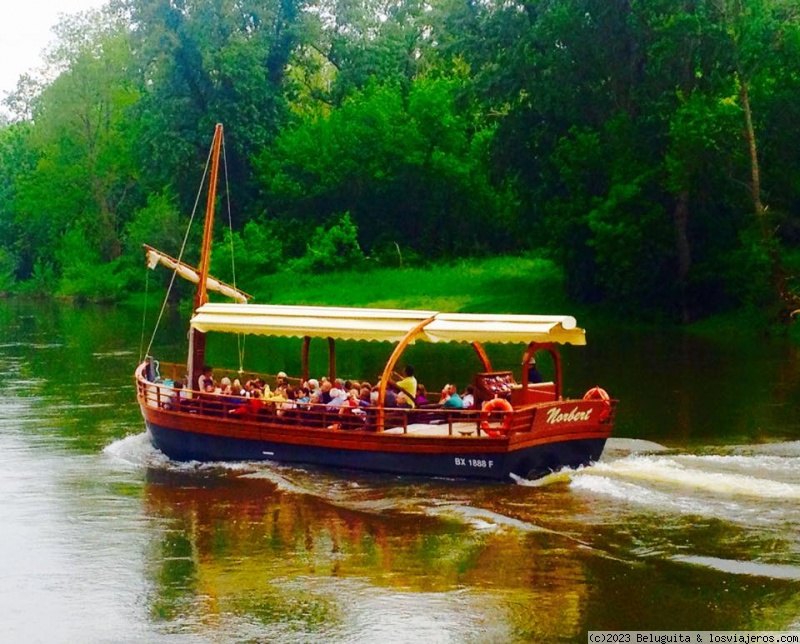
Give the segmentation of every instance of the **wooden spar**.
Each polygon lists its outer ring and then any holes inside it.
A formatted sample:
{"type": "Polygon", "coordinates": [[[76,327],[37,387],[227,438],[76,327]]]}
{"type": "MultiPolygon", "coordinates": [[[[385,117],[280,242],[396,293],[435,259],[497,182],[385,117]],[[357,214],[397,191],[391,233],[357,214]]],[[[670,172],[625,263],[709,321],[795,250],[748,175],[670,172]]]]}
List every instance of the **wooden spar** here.
{"type": "MultiPolygon", "coordinates": [[[[194,308],[195,312],[208,301],[207,283],[210,267],[211,248],[220,153],[222,144],[223,130],[222,123],[217,123],[215,130],[214,138],[212,143],[211,164],[203,238],[199,268],[199,278],[194,300],[194,308]]],[[[188,372],[191,388],[196,388],[199,376],[205,361],[206,335],[192,328],[189,337],[189,357],[188,372]]]]}
{"type": "MultiPolygon", "coordinates": [[[[199,270],[192,266],[181,261],[146,244],[142,244],[146,254],[148,268],[153,269],[159,263],[171,270],[176,271],[178,275],[195,284],[199,282],[199,270]]],[[[217,292],[240,303],[247,303],[253,296],[209,275],[206,281],[207,291],[217,292]]]]}

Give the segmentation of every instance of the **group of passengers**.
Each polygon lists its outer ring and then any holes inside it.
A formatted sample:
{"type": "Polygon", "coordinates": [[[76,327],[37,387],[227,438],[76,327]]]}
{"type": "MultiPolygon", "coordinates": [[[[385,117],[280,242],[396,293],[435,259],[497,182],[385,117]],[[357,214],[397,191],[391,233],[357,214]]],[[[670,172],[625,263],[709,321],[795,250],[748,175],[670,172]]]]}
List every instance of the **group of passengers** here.
{"type": "MultiPolygon", "coordinates": [[[[274,389],[261,378],[254,377],[243,382],[238,378],[223,377],[217,382],[213,376],[213,369],[209,366],[204,366],[197,382],[198,399],[207,402],[219,401],[218,396],[225,396],[229,414],[256,414],[268,405],[272,405],[277,415],[283,415],[290,410],[322,405],[329,410],[338,409],[340,414],[365,414],[365,408],[377,406],[380,388],[368,382],[361,382],[341,379],[315,378],[293,385],[286,373],[282,371],[277,374],[274,389]]],[[[417,382],[413,367],[408,364],[402,374],[394,373],[387,385],[384,397],[384,407],[406,409],[438,407],[448,409],[472,409],[475,403],[473,387],[468,385],[461,396],[453,383],[445,385],[438,400],[430,400],[425,386],[417,382]]],[[[190,396],[181,381],[175,381],[174,387],[177,403],[189,403],[190,396]]]]}

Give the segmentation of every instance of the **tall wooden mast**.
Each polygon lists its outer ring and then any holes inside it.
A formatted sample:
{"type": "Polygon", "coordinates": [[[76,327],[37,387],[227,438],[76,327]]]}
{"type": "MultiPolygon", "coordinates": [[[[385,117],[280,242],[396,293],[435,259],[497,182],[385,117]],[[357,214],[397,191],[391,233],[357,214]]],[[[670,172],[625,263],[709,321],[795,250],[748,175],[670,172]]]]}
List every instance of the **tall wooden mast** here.
{"type": "MultiPolygon", "coordinates": [[[[223,139],[223,126],[219,122],[216,126],[212,147],[206,212],[199,269],[199,279],[194,299],[194,312],[208,301],[207,282],[210,267],[211,249],[220,153],[223,139]]],[[[206,338],[205,334],[190,328],[189,337],[189,352],[187,370],[190,381],[188,385],[191,389],[195,389],[205,361],[206,338]]]]}

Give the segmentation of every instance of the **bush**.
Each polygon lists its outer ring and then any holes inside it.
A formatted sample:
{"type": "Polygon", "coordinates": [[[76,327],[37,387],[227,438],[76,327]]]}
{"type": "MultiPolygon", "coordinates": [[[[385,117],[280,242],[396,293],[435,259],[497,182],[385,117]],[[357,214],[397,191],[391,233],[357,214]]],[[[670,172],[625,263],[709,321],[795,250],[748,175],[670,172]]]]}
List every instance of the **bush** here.
{"type": "Polygon", "coordinates": [[[301,257],[290,262],[289,269],[297,272],[314,273],[330,272],[339,270],[356,269],[364,263],[365,258],[358,241],[358,230],[351,218],[349,213],[344,213],[338,223],[333,225],[327,230],[323,227],[317,227],[311,237],[311,241],[306,245],[306,253],[301,257]]]}
{"type": "Polygon", "coordinates": [[[245,225],[242,233],[225,228],[223,243],[215,245],[212,255],[212,274],[219,279],[246,285],[253,284],[259,276],[276,273],[282,266],[284,254],[283,244],[273,222],[263,222],[249,221],[245,225]],[[232,268],[235,267],[235,276],[232,268]]]}
{"type": "Polygon", "coordinates": [[[119,261],[102,262],[98,251],[88,243],[86,236],[75,226],[63,236],[56,257],[61,266],[61,278],[58,284],[57,295],[88,301],[112,301],[118,298],[122,291],[122,281],[117,272],[119,261]]]}

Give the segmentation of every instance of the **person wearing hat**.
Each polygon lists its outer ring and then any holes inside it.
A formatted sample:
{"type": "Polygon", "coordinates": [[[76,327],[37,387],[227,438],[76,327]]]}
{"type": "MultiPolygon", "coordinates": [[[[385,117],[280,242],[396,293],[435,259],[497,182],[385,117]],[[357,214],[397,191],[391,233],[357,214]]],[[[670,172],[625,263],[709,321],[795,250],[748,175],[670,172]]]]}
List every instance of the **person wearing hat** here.
{"type": "Polygon", "coordinates": [[[534,356],[532,355],[530,358],[528,365],[528,384],[534,384],[543,382],[543,378],[538,370],[534,356]]]}

